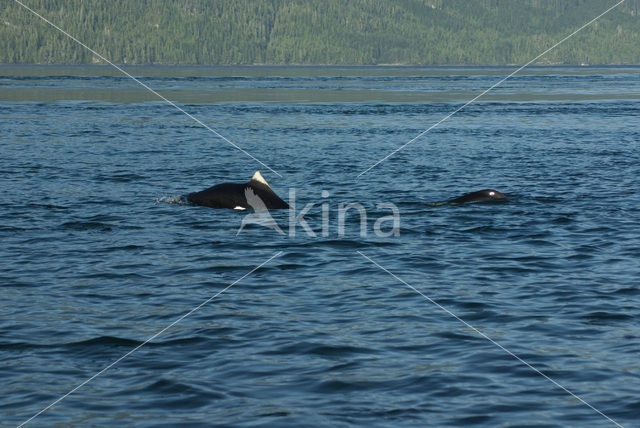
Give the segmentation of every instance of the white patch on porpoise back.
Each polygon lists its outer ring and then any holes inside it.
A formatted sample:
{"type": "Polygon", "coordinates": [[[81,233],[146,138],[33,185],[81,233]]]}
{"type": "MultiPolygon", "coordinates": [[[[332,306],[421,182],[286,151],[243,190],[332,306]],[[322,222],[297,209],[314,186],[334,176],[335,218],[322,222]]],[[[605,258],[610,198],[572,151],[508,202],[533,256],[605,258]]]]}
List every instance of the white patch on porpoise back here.
{"type": "Polygon", "coordinates": [[[255,180],[267,186],[270,186],[261,174],[259,170],[257,171],[256,171],[252,177],[252,180],[255,180]]]}
{"type": "Polygon", "coordinates": [[[246,208],[241,206],[237,206],[232,209],[236,210],[246,210],[246,208]]]}

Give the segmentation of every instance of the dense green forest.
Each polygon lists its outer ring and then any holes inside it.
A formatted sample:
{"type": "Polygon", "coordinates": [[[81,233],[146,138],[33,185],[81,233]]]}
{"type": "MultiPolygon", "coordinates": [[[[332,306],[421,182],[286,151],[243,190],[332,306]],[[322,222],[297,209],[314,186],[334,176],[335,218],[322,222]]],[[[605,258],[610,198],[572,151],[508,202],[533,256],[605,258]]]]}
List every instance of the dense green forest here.
{"type": "MultiPolygon", "coordinates": [[[[611,0],[208,0],[20,0],[25,4],[113,62],[127,64],[409,64],[432,65],[522,64],[528,61],[617,2],[611,0]]],[[[25,64],[83,64],[100,63],[99,58],[12,0],[0,0],[0,63],[25,64]]],[[[640,0],[627,1],[538,61],[543,64],[640,64],[640,0]]]]}

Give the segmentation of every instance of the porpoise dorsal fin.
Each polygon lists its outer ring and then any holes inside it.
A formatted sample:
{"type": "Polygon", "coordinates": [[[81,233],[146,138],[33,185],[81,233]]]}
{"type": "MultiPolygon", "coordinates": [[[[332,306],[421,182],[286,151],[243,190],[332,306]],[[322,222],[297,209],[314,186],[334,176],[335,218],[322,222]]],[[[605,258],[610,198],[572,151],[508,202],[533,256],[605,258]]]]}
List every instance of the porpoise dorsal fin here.
{"type": "Polygon", "coordinates": [[[251,179],[251,182],[255,182],[254,181],[262,184],[270,188],[270,187],[266,180],[261,174],[259,170],[255,172],[251,179]]]}

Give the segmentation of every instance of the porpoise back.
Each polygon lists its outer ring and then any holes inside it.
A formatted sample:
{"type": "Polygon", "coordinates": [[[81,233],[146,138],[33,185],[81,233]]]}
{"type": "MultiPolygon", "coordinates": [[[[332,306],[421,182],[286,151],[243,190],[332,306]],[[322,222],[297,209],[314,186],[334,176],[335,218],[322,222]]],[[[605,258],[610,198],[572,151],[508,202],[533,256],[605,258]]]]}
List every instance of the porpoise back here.
{"type": "Polygon", "coordinates": [[[246,183],[224,183],[216,185],[202,191],[191,193],[186,196],[187,200],[193,204],[215,208],[240,209],[286,209],[290,208],[288,204],[279,197],[271,188],[259,171],[256,171],[250,181],[246,183]],[[257,196],[258,200],[251,198],[252,200],[247,201],[247,194],[257,196]]]}
{"type": "Polygon", "coordinates": [[[469,193],[448,201],[449,204],[459,204],[470,203],[499,201],[503,201],[507,199],[507,196],[496,190],[492,189],[485,189],[469,193]]]}

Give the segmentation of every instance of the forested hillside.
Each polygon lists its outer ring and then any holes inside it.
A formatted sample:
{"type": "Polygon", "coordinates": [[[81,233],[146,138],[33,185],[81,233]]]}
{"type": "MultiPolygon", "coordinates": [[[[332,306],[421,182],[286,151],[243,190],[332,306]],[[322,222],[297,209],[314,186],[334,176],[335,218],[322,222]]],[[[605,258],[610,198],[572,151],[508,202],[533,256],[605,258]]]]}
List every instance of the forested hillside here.
{"type": "MultiPolygon", "coordinates": [[[[521,64],[531,59],[614,4],[616,0],[211,0],[20,0],[115,63],[130,64],[410,64],[433,65],[521,64]]],[[[640,64],[640,0],[627,0],[623,4],[540,60],[544,64],[640,64]]],[[[0,63],[50,63],[83,64],[100,63],[98,58],[12,0],[0,0],[0,63]]]]}

